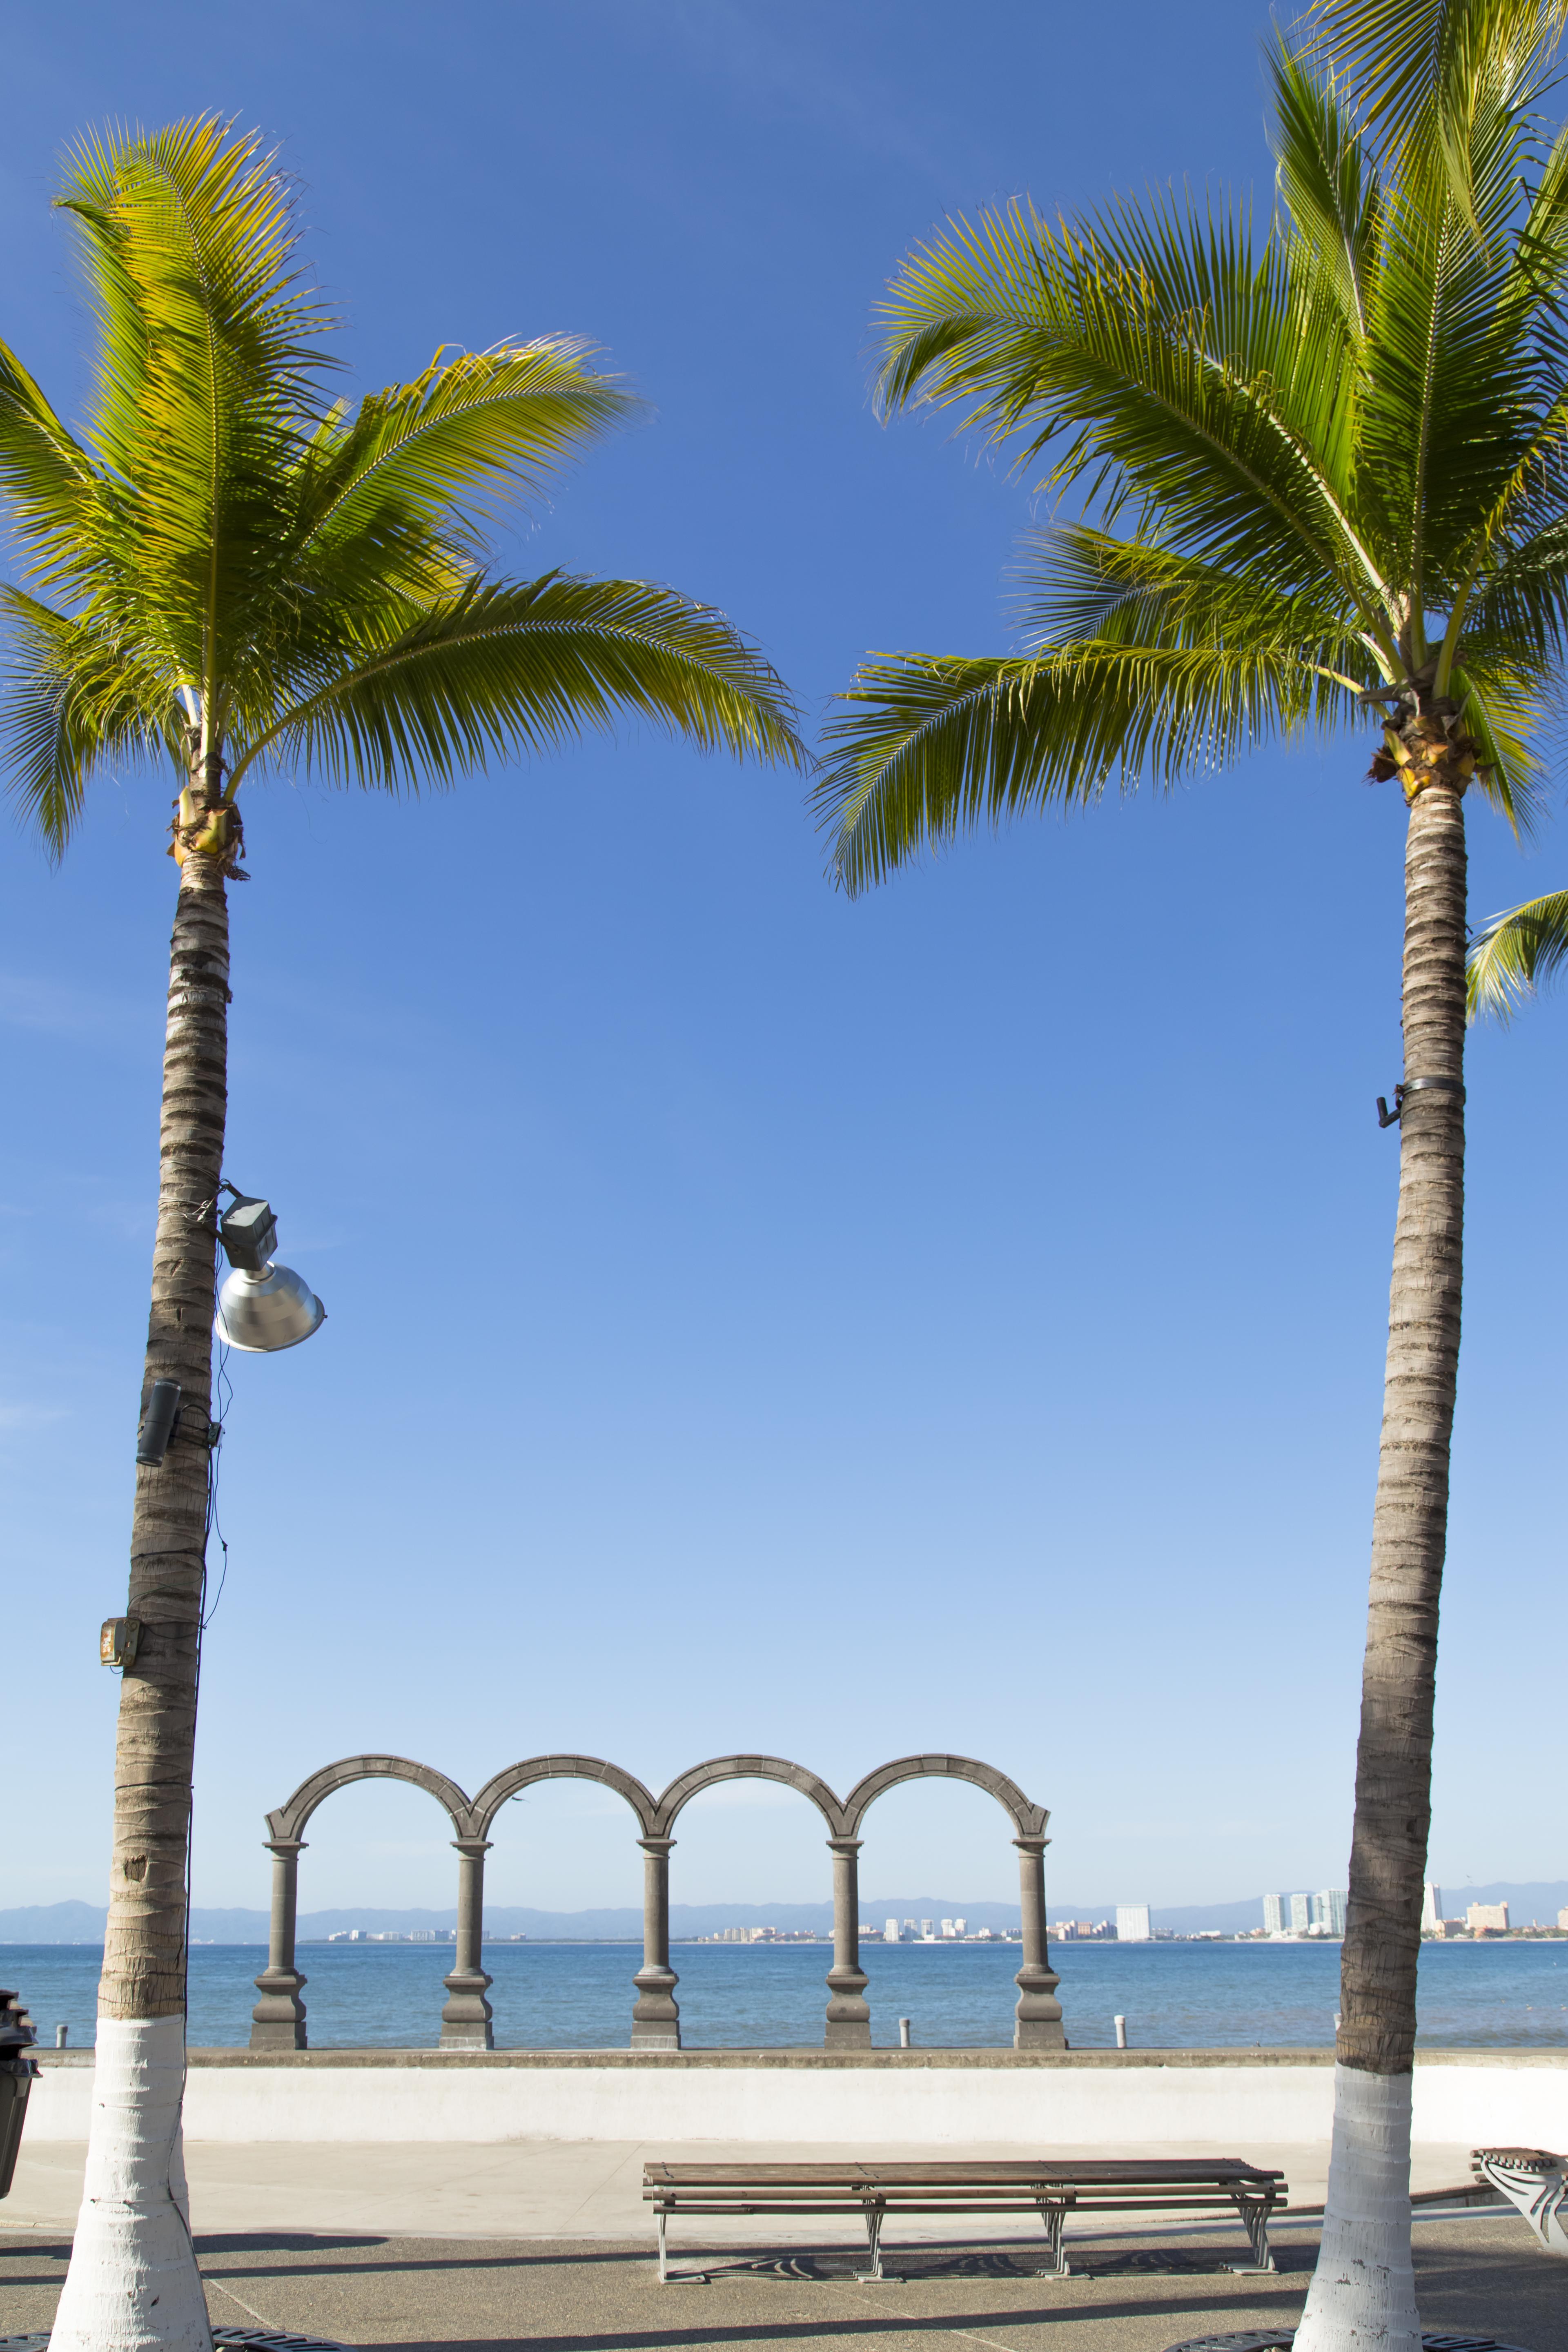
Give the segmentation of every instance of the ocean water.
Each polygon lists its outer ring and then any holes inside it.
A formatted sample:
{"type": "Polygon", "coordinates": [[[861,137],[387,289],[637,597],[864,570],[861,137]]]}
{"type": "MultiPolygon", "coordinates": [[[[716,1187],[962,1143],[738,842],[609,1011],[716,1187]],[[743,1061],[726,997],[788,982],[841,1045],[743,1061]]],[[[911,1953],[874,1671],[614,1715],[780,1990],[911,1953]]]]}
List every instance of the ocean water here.
{"type": "MultiPolygon", "coordinates": [[[[1114,2015],[1123,2013],[1131,2047],[1326,2046],[1332,2042],[1340,1956],[1337,1945],[1106,1944],[1053,1946],[1068,2039],[1075,2047],[1114,2046],[1114,2015]]],[[[1484,2048],[1568,2047],[1568,1943],[1425,1945],[1418,1977],[1419,2038],[1436,2046],[1484,2048]]],[[[831,1946],[675,1945],[671,1951],[687,2046],[820,2046],[831,1946]]],[[[498,2047],[592,2048],[626,2045],[640,1948],[628,1944],[487,1944],[498,2047]]],[[[876,2044],[897,2044],[899,2018],[910,2018],[913,2042],[929,2046],[1009,2046],[1018,1945],[868,1946],[862,1952],[876,2044]]],[[[437,2042],[451,1946],[306,1944],[300,1948],[310,2046],[430,2046],[437,2042]]],[[[19,1990],[46,2044],[66,2022],[73,2047],[92,2041],[100,1948],[0,1945],[0,1983],[19,1990]]],[[[258,1947],[196,1946],[190,1956],[190,2038],[194,2046],[243,2046],[265,1952],[258,1947]]]]}

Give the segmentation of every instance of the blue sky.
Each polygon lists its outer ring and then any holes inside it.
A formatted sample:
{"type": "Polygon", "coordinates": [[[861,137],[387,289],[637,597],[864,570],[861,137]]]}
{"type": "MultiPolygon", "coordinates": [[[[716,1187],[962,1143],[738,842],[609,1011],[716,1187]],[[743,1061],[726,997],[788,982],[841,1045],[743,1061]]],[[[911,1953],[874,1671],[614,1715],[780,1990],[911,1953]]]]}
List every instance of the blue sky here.
{"type": "MultiPolygon", "coordinates": [[[[264,1902],[261,1816],[321,1761],[371,1748],[422,1757],[471,1787],[514,1757],[563,1748],[611,1757],[656,1786],[695,1759],[742,1748],[796,1756],[840,1787],[890,1755],[948,1748],[994,1760],[1053,1811],[1052,1900],[1199,1901],[1343,1880],[1397,1149],[1371,1109],[1397,1076],[1401,810],[1354,743],[1258,754],[1232,777],[968,844],[858,904],[833,894],[797,780],[709,761],[636,733],[403,806],[269,786],[247,816],[254,883],[236,895],[230,1175],[275,1201],[284,1245],[331,1310],[309,1348],[236,1364],[221,1503],[231,1562],[205,1656],[195,1860],[198,1902],[264,1902]]],[[[929,423],[879,426],[865,390],[868,312],[899,254],[942,218],[1027,191],[1045,210],[1183,175],[1268,190],[1258,6],[818,5],[497,5],[107,7],[3,8],[4,334],[74,415],[87,332],[49,196],[62,144],[90,124],[217,109],[280,140],[360,387],[415,373],[437,346],[561,330],[594,337],[658,412],[568,478],[505,562],[664,579],[727,608],[786,673],[814,727],[866,647],[984,651],[1008,643],[1008,572],[1028,488],[929,423]]],[[[116,1685],[96,1664],[97,1622],[121,1605],[148,1267],[171,869],[163,781],[107,780],[58,875],[15,835],[0,866],[0,1251],[10,1650],[4,1725],[8,1902],[101,1896],[116,1685]]],[[[1564,1005],[1475,1044],[1467,1307],[1432,1866],[1446,1883],[1558,1873],[1564,1005]]],[[[396,1789],[344,1796],[316,1821],[301,1902],[446,1903],[454,1861],[426,1801],[396,1789]]],[[[800,1800],[749,1787],[703,1800],[683,1819],[676,1899],[825,1895],[828,1858],[800,1800]]],[[[517,1808],[489,1868],[495,1899],[554,1906],[635,1899],[640,1861],[615,1801],[565,1787],[517,1808]]],[[[862,1887],[979,1899],[1014,1891],[1005,1823],[974,1791],[921,1788],[871,1815],[862,1887]]],[[[1472,904],[1483,913],[1563,878],[1561,834],[1528,860],[1477,810],[1472,904]]]]}

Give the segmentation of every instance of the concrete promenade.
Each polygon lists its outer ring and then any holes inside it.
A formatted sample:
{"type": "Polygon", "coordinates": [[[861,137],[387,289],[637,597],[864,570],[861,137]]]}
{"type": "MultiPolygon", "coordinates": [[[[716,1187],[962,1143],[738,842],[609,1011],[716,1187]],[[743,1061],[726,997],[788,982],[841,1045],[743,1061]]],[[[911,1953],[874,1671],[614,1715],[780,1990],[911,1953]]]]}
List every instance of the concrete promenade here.
{"type": "MultiPolygon", "coordinates": [[[[185,2154],[194,2225],[199,2232],[322,2229],[447,2236],[652,2241],[652,2225],[641,2197],[642,2166],[650,2159],[725,2162],[757,2154],[754,2142],[683,2141],[667,2136],[644,2141],[516,2141],[510,2143],[235,2143],[186,2140],[185,2154]]],[[[85,2144],[25,2139],[13,2191],[0,2210],[0,2226],[69,2231],[79,2206],[85,2144]]],[[[1326,2184],[1327,2144],[1250,2140],[1241,2148],[1221,2144],[1125,2143],[1121,2156],[1236,2156],[1285,2172],[1292,2207],[1321,2205],[1326,2184]]],[[[859,2243],[863,2233],[854,2220],[771,2217],[763,2223],[715,2216],[700,2224],[711,2242],[743,2246],[762,2228],[773,2242],[859,2243]]],[[[1465,2187],[1469,2176],[1468,2146],[1426,2144],[1415,2152],[1412,2187],[1417,2192],[1465,2187]]],[[[828,2161],[843,2146],[779,2141],[767,2151],[777,2161],[828,2161]]],[[[937,2241],[952,2233],[951,2216],[900,2219],[900,2238],[937,2241]]],[[[973,2239],[1017,2238],[1016,2215],[966,2220],[964,2233],[973,2239]]],[[[1018,2157],[1016,2143],[981,2143],[941,2151],[968,2158],[1018,2157]]],[[[883,2143],[877,2151],[885,2160],[916,2159],[931,2155],[930,2145],[883,2143]]],[[[1103,2147],[1051,2141],[1052,2152],[1065,2158],[1104,2154],[1103,2147]]],[[[1069,2225],[1072,2236],[1116,2224],[1113,2217],[1087,2217],[1069,2225]]],[[[1245,2241],[1238,2226],[1220,2232],[1231,2255],[1244,2257],[1245,2241]]],[[[676,2222],[675,2239],[689,2234],[688,2224],[676,2222]]]]}
{"type": "MultiPolygon", "coordinates": [[[[676,2352],[676,2347],[755,2352],[1155,2352],[1199,2335],[1296,2324],[1316,2251],[1311,2227],[1279,2231],[1278,2275],[1241,2279],[1196,2266],[1212,2259],[1190,2238],[1106,2237],[1084,2270],[1063,2281],[1038,2279],[1026,2266],[1034,2244],[1018,2238],[1019,2261],[999,2249],[910,2261],[898,2282],[857,2285],[846,2263],[761,2256],[711,2274],[711,2284],[660,2287],[647,2241],[442,2240],[418,2235],[266,2231],[198,2233],[197,2245],[215,2324],[298,2332],[363,2347],[422,2345],[454,2352],[511,2345],[533,2352],[676,2352]]],[[[1533,2248],[1515,2216],[1474,2214],[1419,2225],[1415,2234],[1418,2294],[1427,2330],[1486,2335],[1535,2352],[1568,2352],[1568,2327],[1560,2266],[1533,2248]]],[[[41,2329],[50,2325],[68,2246],[66,2239],[0,2230],[0,2334],[41,2329]]]]}
{"type": "MultiPolygon", "coordinates": [[[[192,2052],[184,2153],[215,2322],[310,2333],[358,2347],[424,2342],[447,2352],[502,2344],[586,2352],[663,2352],[664,2346],[816,2348],[878,2337],[895,2352],[926,2342],[1047,2352],[1046,2327],[1057,2352],[1162,2352],[1189,2336],[1294,2324],[1311,2265],[1326,2178],[1332,2068],[1329,2052],[192,2052]],[[1278,2276],[1237,2278],[1217,2266],[1247,2255],[1237,2225],[1173,2218],[1162,2228],[1102,2214],[1068,2222],[1069,2280],[1042,2280],[1043,2235],[1016,2216],[902,2217],[883,2245],[896,2284],[858,2285],[863,2232],[848,2217],[704,2217],[671,2226],[672,2262],[710,2270],[711,2284],[658,2286],[640,2174],[648,2158],[810,2159],[841,2154],[849,2140],[889,2158],[931,2155],[1239,2155],[1286,2173],[1292,2213],[1274,2226],[1278,2276]]],[[[79,2200],[93,2075],[91,2052],[43,2053],[13,2193],[0,2208],[0,2336],[47,2326],[79,2200]]],[[[1565,2277],[1504,2209],[1417,2209],[1426,2326],[1485,2334],[1537,2352],[1568,2352],[1565,2277]]],[[[1568,2052],[1424,2052],[1417,2062],[1415,2191],[1464,2189],[1470,2147],[1488,2140],[1568,2146],[1568,2052]]]]}

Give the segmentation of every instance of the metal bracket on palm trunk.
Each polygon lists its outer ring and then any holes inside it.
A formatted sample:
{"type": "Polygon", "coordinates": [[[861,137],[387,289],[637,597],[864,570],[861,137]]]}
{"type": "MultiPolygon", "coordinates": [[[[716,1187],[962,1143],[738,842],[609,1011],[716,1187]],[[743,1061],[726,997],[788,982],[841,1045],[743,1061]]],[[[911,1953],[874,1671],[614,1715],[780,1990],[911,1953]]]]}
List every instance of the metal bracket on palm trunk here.
{"type": "Polygon", "coordinates": [[[1450,1092],[1458,1096],[1462,1103],[1467,1092],[1462,1081],[1444,1076],[1411,1079],[1394,1088],[1394,1108],[1390,1110],[1384,1097],[1376,1097],[1379,1129],[1400,1122],[1407,1096],[1423,1091],[1450,1092]]]}

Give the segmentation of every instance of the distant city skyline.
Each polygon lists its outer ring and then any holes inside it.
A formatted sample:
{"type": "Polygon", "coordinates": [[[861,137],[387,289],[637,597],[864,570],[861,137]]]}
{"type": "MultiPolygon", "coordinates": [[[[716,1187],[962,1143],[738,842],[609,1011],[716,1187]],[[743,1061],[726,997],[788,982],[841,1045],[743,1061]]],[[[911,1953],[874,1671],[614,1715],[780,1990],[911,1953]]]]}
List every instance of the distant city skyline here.
{"type": "MultiPolygon", "coordinates": [[[[635,1940],[641,1933],[641,1906],[553,1911],[500,1904],[487,1908],[487,1936],[490,1940],[635,1940]]],[[[732,1940],[750,1940],[750,1928],[763,1926],[824,1936],[831,1929],[832,1906],[823,1902],[671,1904],[671,1932],[681,1941],[736,1930],[732,1940]]],[[[433,1908],[310,1905],[300,1907],[299,1931],[302,1941],[319,1942],[356,1929],[368,1940],[379,1935],[422,1941],[448,1938],[456,1915],[452,1905],[433,1908]]],[[[101,1939],[104,1906],[71,1900],[46,1906],[0,1906],[0,1945],[95,1943],[101,1939]]],[[[1568,1879],[1500,1883],[1465,1889],[1464,1905],[1500,1905],[1508,1908],[1510,1932],[1568,1932],[1568,1879]]],[[[904,1917],[933,1919],[932,1948],[941,1948],[941,1917],[964,1918],[969,1941],[978,1933],[1016,1937],[1019,1923],[1017,1904],[959,1904],[933,1898],[896,1904],[872,1897],[864,1916],[875,1937],[878,1913],[901,1929],[904,1917]]],[[[1259,1897],[1226,1905],[1150,1906],[1153,1941],[1174,1936],[1263,1937],[1259,1897]]],[[[193,1940],[204,1943],[265,1942],[268,1913],[263,1908],[197,1906],[193,1910],[193,1940]]],[[[1115,1906],[1082,1905],[1054,1909],[1047,1923],[1053,1942],[1115,1941],[1115,1906]]],[[[1470,1934],[1467,1915],[1445,1922],[1448,1933],[1470,1934]]]]}

